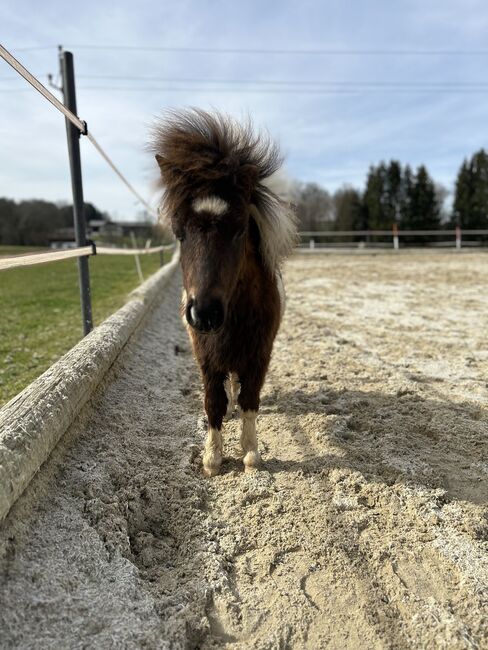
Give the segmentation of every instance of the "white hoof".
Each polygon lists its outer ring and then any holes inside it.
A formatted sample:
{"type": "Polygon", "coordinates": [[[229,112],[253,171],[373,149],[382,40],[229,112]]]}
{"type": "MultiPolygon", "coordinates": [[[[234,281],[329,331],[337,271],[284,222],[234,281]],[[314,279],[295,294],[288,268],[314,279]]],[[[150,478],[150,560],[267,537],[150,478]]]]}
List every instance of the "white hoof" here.
{"type": "Polygon", "coordinates": [[[219,474],[220,468],[222,461],[222,456],[219,451],[213,450],[205,451],[203,457],[203,472],[205,476],[210,477],[215,476],[219,474]]]}
{"type": "Polygon", "coordinates": [[[203,469],[203,474],[207,477],[213,477],[218,475],[220,471],[220,466],[205,466],[204,464],[203,469]]]}
{"type": "Polygon", "coordinates": [[[248,451],[245,455],[243,459],[244,467],[244,471],[248,472],[257,470],[261,462],[260,455],[258,451],[248,451]]]}

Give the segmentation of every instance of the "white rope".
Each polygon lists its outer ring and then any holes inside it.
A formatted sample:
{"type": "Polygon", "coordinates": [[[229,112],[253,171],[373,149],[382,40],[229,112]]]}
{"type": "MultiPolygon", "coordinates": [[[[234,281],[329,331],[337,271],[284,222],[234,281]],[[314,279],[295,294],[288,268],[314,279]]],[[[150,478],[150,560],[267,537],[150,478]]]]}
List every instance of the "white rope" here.
{"type": "Polygon", "coordinates": [[[120,179],[134,195],[147,209],[151,213],[155,216],[158,216],[156,211],[151,207],[135,189],[125,177],[118,169],[96,140],[91,133],[87,132],[86,135],[88,139],[120,179]]]}
{"type": "Polygon", "coordinates": [[[79,129],[82,134],[86,134],[87,128],[86,123],[80,119],[66,107],[14,57],[0,44],[0,56],[40,93],[56,108],[79,129]]]}
{"type": "Polygon", "coordinates": [[[175,248],[175,244],[171,244],[169,245],[165,245],[149,248],[139,249],[117,248],[105,247],[97,246],[97,254],[104,255],[145,255],[154,253],[159,252],[172,250],[175,248]]]}
{"type": "Polygon", "coordinates": [[[12,268],[29,266],[77,257],[89,256],[93,254],[93,250],[92,246],[86,246],[66,250],[54,251],[49,252],[24,254],[5,258],[0,258],[0,270],[12,269],[12,268]]]}
{"type": "Polygon", "coordinates": [[[90,141],[100,154],[126,186],[146,209],[155,216],[158,217],[157,212],[143,198],[135,189],[115,165],[96,140],[88,131],[87,124],[65,106],[7,50],[0,44],[0,56],[40,93],[56,108],[79,129],[80,133],[87,136],[90,141]]]}

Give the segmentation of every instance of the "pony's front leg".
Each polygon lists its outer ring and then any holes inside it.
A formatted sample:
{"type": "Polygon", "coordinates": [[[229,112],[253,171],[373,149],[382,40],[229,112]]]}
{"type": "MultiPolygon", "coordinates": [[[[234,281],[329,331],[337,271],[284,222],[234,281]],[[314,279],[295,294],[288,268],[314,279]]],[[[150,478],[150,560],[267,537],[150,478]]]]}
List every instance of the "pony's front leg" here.
{"type": "Polygon", "coordinates": [[[241,437],[240,441],[243,452],[243,461],[245,471],[251,471],[257,468],[261,461],[258,446],[256,430],[256,419],[259,406],[259,395],[262,384],[262,378],[254,376],[252,377],[241,378],[241,389],[238,400],[241,409],[242,429],[241,437]]]}
{"type": "Polygon", "coordinates": [[[209,428],[203,456],[203,470],[206,476],[214,476],[218,474],[221,466],[223,453],[222,424],[227,406],[227,398],[224,386],[225,375],[221,373],[215,373],[203,370],[203,374],[205,394],[205,408],[207,415],[209,424],[209,428]]]}
{"type": "Polygon", "coordinates": [[[256,430],[256,424],[257,410],[250,410],[246,411],[241,411],[242,425],[242,430],[240,442],[244,454],[243,459],[244,467],[245,471],[251,471],[255,469],[259,466],[261,460],[258,450],[258,446],[256,430]]]}

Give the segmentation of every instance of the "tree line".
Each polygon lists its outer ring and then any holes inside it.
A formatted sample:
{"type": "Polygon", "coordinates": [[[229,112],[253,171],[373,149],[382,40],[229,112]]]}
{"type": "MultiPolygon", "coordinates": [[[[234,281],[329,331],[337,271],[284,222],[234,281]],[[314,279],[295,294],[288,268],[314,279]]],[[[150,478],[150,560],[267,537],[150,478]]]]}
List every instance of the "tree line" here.
{"type": "Polygon", "coordinates": [[[317,184],[311,183],[292,188],[291,195],[297,207],[300,231],[325,230],[390,230],[394,223],[402,230],[426,230],[444,228],[453,228],[457,225],[467,229],[488,229],[488,154],[482,148],[469,159],[464,160],[456,179],[452,209],[446,210],[445,203],[448,192],[444,187],[434,181],[423,164],[415,170],[395,160],[369,167],[364,191],[346,185],[332,194],[317,184]]]}
{"type": "MultiPolygon", "coordinates": [[[[324,230],[389,230],[395,223],[400,229],[411,230],[450,228],[458,225],[466,229],[488,229],[488,153],[483,148],[463,162],[457,176],[451,210],[446,210],[445,205],[447,190],[432,179],[426,167],[422,165],[414,171],[409,165],[403,166],[395,160],[369,167],[364,191],[346,185],[332,194],[322,187],[313,183],[299,185],[288,182],[285,192],[296,204],[299,220],[299,229],[303,231],[324,230]]],[[[6,198],[0,198],[0,245],[15,245],[46,246],[62,228],[73,227],[73,213],[71,205],[54,203],[41,200],[14,201],[6,198]]],[[[87,222],[94,220],[110,221],[109,215],[99,210],[90,203],[85,203],[85,215],[87,222]]]]}
{"type": "MultiPolygon", "coordinates": [[[[0,244],[5,245],[47,246],[61,228],[73,228],[73,210],[72,205],[64,204],[59,204],[37,199],[17,202],[6,198],[0,198],[0,244]]],[[[84,203],[86,222],[93,220],[108,220],[107,214],[103,213],[90,203],[84,203]]]]}

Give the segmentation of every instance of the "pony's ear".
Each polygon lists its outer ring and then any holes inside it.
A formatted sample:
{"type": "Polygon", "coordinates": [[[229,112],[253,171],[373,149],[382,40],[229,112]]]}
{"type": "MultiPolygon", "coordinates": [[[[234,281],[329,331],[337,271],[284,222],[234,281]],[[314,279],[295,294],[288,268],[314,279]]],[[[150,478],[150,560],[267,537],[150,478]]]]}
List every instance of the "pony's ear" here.
{"type": "Polygon", "coordinates": [[[156,154],[155,157],[156,160],[160,168],[162,169],[166,161],[165,160],[160,154],[156,154]]]}
{"type": "Polygon", "coordinates": [[[155,157],[159,167],[160,173],[162,179],[165,184],[171,183],[172,179],[173,179],[178,175],[178,171],[170,161],[166,158],[160,154],[156,154],[155,157]]]}

